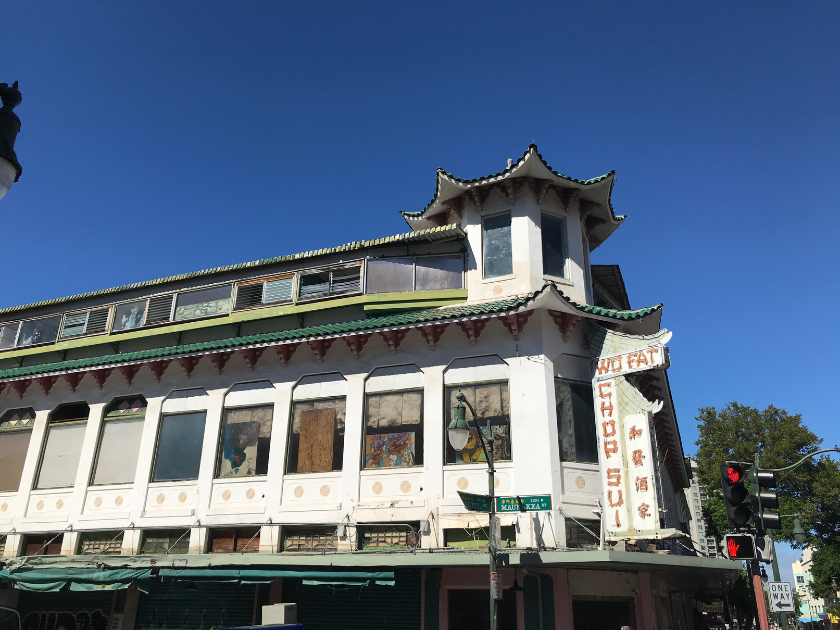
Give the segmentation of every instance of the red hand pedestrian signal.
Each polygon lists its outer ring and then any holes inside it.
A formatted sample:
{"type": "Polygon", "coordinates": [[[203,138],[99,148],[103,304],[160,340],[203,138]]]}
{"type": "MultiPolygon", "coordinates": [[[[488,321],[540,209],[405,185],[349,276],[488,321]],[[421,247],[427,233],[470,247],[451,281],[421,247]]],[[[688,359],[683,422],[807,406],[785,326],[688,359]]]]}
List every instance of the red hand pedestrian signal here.
{"type": "Polygon", "coordinates": [[[753,536],[748,534],[729,534],[725,536],[725,543],[727,552],[730,559],[754,559],[757,557],[755,540],[753,536]]]}
{"type": "Polygon", "coordinates": [[[742,477],[742,469],[739,467],[728,466],[726,470],[727,476],[730,482],[734,484],[740,481],[742,477]]]}

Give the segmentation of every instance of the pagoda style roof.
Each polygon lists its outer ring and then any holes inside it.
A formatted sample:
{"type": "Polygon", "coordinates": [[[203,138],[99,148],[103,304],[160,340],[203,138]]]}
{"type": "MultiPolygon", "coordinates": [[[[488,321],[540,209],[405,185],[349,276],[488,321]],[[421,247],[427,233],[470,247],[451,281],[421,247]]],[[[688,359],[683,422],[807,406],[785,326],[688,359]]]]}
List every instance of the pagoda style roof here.
{"type": "Polygon", "coordinates": [[[188,375],[202,358],[207,355],[219,373],[234,351],[242,353],[249,365],[253,366],[265,350],[274,347],[284,362],[288,362],[299,345],[308,344],[320,362],[334,342],[342,339],[356,356],[374,333],[380,335],[394,353],[410,329],[417,329],[430,346],[434,347],[447,327],[454,323],[474,343],[490,319],[499,319],[516,339],[535,309],[546,309],[567,339],[579,319],[584,317],[642,334],[658,330],[662,305],[626,311],[579,304],[568,299],[550,282],[537,292],[498,301],[461,304],[347,322],[328,324],[190,344],[11,368],[0,371],[0,391],[10,384],[20,397],[34,380],[47,392],[61,375],[75,388],[86,373],[91,373],[99,385],[116,369],[130,383],[142,365],[149,365],[158,380],[167,366],[175,360],[188,375]]]}
{"type": "Polygon", "coordinates": [[[625,216],[615,214],[611,202],[611,193],[615,178],[615,171],[591,179],[581,180],[561,174],[550,167],[538,151],[536,144],[531,144],[521,157],[501,172],[474,179],[460,179],[441,168],[437,169],[435,196],[421,212],[400,212],[410,227],[419,230],[450,222],[448,215],[450,211],[460,212],[462,196],[468,195],[480,209],[488,187],[499,187],[512,201],[518,189],[526,182],[533,186],[535,194],[542,200],[549,192],[559,195],[565,206],[572,195],[577,195],[582,211],[586,214],[587,228],[592,249],[601,244],[624,220],[625,216]]]}

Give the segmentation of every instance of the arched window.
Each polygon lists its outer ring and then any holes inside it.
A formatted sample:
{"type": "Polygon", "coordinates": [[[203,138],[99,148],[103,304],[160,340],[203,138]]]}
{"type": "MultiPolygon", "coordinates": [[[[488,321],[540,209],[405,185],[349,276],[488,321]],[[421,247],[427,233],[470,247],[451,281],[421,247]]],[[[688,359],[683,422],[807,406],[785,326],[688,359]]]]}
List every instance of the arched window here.
{"type": "Polygon", "coordinates": [[[145,421],[146,401],[143,396],[135,395],[115,399],[106,407],[91,485],[125,484],[133,482],[138,459],[140,442],[145,421]]]}
{"type": "Polygon", "coordinates": [[[23,468],[31,437],[35,414],[33,408],[9,409],[0,418],[0,492],[14,492],[18,491],[23,468]]]}
{"type": "Polygon", "coordinates": [[[347,383],[343,376],[337,373],[304,376],[294,388],[287,465],[287,473],[308,473],[337,471],[342,469],[345,429],[347,383]]]}

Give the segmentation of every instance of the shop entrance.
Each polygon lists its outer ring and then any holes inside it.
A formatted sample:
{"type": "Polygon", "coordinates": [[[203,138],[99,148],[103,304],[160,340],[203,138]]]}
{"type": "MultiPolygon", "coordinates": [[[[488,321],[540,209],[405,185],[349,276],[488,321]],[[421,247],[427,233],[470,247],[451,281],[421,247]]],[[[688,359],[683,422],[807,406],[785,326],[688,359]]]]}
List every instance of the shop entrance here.
{"type": "MultiPolygon", "coordinates": [[[[449,629],[468,630],[484,630],[489,627],[489,589],[448,589],[448,625],[449,629]]],[[[498,630],[517,630],[516,594],[506,589],[503,600],[498,603],[498,630]]]]}

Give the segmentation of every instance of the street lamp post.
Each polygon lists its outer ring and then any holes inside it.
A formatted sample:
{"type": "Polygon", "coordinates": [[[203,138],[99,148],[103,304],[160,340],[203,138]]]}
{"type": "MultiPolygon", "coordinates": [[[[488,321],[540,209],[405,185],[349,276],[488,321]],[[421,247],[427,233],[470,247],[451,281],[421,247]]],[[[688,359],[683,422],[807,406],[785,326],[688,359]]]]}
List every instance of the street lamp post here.
{"type": "Polygon", "coordinates": [[[20,119],[12,110],[23,101],[16,80],[11,87],[4,83],[0,83],[0,100],[2,100],[2,107],[0,107],[0,199],[6,194],[14,182],[18,181],[22,170],[14,150],[14,146],[17,135],[20,130],[20,119]]]}
{"type": "MultiPolygon", "coordinates": [[[[489,446],[479,425],[475,411],[471,404],[466,400],[463,393],[459,391],[456,396],[457,401],[452,410],[452,420],[448,428],[448,440],[454,450],[459,451],[464,449],[469,439],[470,428],[466,421],[466,408],[468,407],[472,415],[472,423],[483,449],[488,467],[489,523],[489,570],[491,583],[490,602],[490,630],[497,630],[497,601],[493,596],[492,586],[494,574],[496,573],[496,550],[494,545],[496,524],[495,519],[495,499],[494,495],[495,483],[495,473],[493,455],[493,442],[489,440],[489,446]]],[[[492,441],[492,431],[489,419],[486,426],[487,433],[492,441]]]]}

